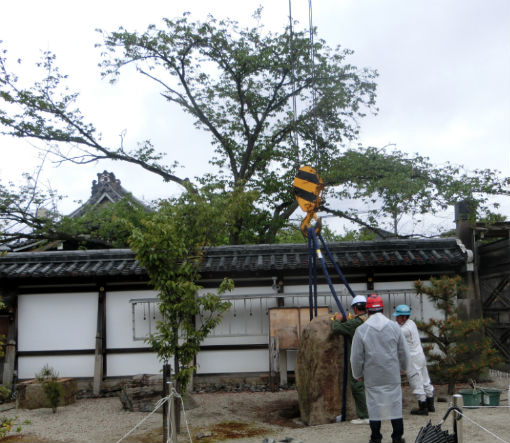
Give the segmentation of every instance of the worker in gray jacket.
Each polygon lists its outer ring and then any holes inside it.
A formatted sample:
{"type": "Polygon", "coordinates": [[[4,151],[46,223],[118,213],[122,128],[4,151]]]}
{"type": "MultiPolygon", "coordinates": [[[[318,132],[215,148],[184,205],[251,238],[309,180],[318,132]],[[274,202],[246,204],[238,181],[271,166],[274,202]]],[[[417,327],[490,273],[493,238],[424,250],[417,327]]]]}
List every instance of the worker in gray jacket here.
{"type": "Polygon", "coordinates": [[[381,420],[391,420],[393,432],[391,436],[393,443],[406,443],[403,437],[404,429],[402,406],[401,373],[406,371],[409,360],[409,352],[407,344],[398,325],[383,315],[384,306],[381,298],[373,293],[367,300],[368,319],[356,329],[353,339],[350,358],[353,377],[359,380],[363,379],[365,386],[366,401],[368,409],[371,432],[370,443],[382,443],[381,420]]]}

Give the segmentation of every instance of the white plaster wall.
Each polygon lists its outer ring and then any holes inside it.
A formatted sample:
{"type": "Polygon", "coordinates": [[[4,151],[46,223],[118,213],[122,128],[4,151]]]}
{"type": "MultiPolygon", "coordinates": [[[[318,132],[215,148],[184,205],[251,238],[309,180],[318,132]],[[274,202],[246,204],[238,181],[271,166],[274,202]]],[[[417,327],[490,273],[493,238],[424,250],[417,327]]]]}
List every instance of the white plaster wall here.
{"type": "Polygon", "coordinates": [[[132,299],[145,298],[149,299],[157,297],[157,292],[150,290],[142,291],[121,291],[107,292],[106,297],[106,340],[108,349],[121,348],[143,348],[149,346],[142,340],[133,340],[132,305],[129,301],[132,299]]]}
{"type": "Polygon", "coordinates": [[[197,356],[197,374],[216,373],[256,372],[263,372],[268,371],[269,365],[269,357],[268,350],[240,350],[208,351],[200,352],[197,356]]]}
{"type": "MultiPolygon", "coordinates": [[[[158,358],[156,353],[134,353],[132,354],[113,354],[107,355],[107,376],[127,376],[139,374],[160,374],[163,365],[158,358]]],[[[169,362],[172,363],[173,359],[169,362]]]]}
{"type": "MultiPolygon", "coordinates": [[[[95,345],[97,310],[97,293],[76,293],[72,294],[32,294],[19,296],[18,321],[18,347],[19,351],[94,349],[95,345]]],[[[267,344],[269,331],[267,309],[276,306],[276,297],[262,297],[275,294],[272,287],[236,288],[230,295],[233,306],[225,314],[222,322],[202,344],[207,345],[234,345],[267,344]]],[[[148,348],[144,340],[133,340],[132,299],[152,299],[158,297],[155,291],[116,291],[106,293],[107,349],[132,348],[148,348]]],[[[200,352],[197,357],[198,373],[225,373],[268,371],[268,350],[252,350],[221,350],[200,352]]],[[[403,282],[376,283],[374,291],[380,294],[385,304],[385,314],[390,318],[395,306],[403,302],[412,307],[412,318],[424,320],[440,315],[426,297],[417,296],[413,288],[413,281],[403,282]]],[[[19,378],[30,378],[46,364],[53,366],[62,376],[92,377],[94,368],[94,355],[85,356],[33,357],[19,357],[19,378]]],[[[155,374],[160,372],[162,364],[155,353],[124,353],[107,355],[107,376],[122,376],[143,373],[155,374]]],[[[292,286],[288,285],[282,295],[285,299],[285,306],[308,306],[308,285],[292,286]]],[[[331,313],[339,310],[328,286],[318,285],[318,306],[328,306],[331,313]]],[[[343,285],[334,286],[344,310],[349,311],[352,298],[343,285]]],[[[297,351],[287,351],[288,369],[294,370],[297,351]]],[[[141,311],[136,311],[137,324],[141,333],[146,326],[141,311]]],[[[355,284],[351,286],[355,292],[367,293],[365,284],[355,284]]]]}
{"type": "Polygon", "coordinates": [[[29,379],[34,378],[37,373],[47,364],[54,369],[60,377],[93,377],[94,373],[94,355],[81,355],[77,356],[50,356],[18,357],[18,378],[23,379],[29,379]]]}
{"type": "Polygon", "coordinates": [[[96,336],[98,293],[90,293],[30,294],[18,296],[18,351],[63,350],[94,349],[96,336]]]}

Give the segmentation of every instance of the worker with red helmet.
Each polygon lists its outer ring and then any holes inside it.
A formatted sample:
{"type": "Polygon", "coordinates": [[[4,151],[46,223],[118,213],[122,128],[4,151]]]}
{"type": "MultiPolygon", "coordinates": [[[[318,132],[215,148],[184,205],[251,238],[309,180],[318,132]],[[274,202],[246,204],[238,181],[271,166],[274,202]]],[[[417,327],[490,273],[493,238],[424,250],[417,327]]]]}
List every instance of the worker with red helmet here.
{"type": "Polygon", "coordinates": [[[421,341],[417,327],[413,320],[409,318],[411,314],[411,307],[405,304],[401,304],[396,307],[392,316],[395,317],[407,342],[410,353],[410,364],[408,368],[407,375],[408,381],[413,393],[418,401],[418,408],[412,409],[410,414],[417,415],[428,415],[429,412],[435,412],[433,392],[434,394],[434,388],[429,377],[425,355],[421,343],[421,341]]]}
{"type": "Polygon", "coordinates": [[[392,443],[406,443],[403,437],[404,429],[402,406],[401,373],[406,370],[410,359],[408,346],[399,326],[383,314],[384,305],[381,297],[373,294],[367,298],[366,306],[369,318],[356,329],[353,339],[350,359],[353,376],[359,380],[364,379],[366,400],[368,409],[371,432],[370,443],[382,443],[381,420],[391,420],[392,428],[392,443]]]}

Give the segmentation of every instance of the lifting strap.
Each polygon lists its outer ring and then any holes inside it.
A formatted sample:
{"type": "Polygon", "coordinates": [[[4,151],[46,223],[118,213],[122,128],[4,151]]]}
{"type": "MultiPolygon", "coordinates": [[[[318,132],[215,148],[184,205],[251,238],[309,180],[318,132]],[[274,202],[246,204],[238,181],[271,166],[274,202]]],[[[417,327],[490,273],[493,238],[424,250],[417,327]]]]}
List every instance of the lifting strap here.
{"type": "MultiPolygon", "coordinates": [[[[347,316],[337,295],[328,272],[326,264],[318,243],[317,237],[319,238],[330,260],[345,286],[353,298],[355,294],[346,279],[340,268],[332,256],[321,234],[316,232],[315,227],[308,227],[307,235],[308,243],[309,288],[309,298],[310,320],[317,316],[318,305],[317,298],[317,271],[316,260],[318,257],[331,292],[340,311],[343,315],[344,321],[346,320],[347,316]]],[[[348,351],[347,340],[344,338],[344,367],[342,383],[342,406],[341,413],[342,421],[346,421],[346,395],[348,371],[348,351]]]]}

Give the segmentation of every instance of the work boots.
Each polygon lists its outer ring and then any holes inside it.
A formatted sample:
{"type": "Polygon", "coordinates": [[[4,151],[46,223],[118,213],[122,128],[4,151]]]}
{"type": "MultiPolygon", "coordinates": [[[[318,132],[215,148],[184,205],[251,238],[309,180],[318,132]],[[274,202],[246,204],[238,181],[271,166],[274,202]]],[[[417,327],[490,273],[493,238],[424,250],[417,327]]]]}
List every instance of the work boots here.
{"type": "Polygon", "coordinates": [[[418,401],[418,408],[414,409],[412,409],[410,413],[413,415],[428,415],[428,411],[429,411],[427,403],[427,401],[418,401]]]}
{"type": "Polygon", "coordinates": [[[434,401],[434,397],[428,397],[427,396],[426,401],[428,412],[435,412],[434,401]]]}

